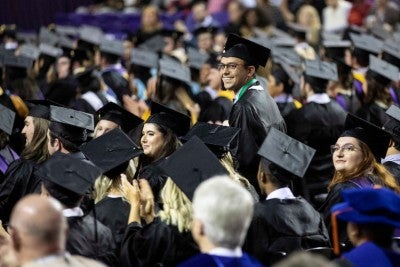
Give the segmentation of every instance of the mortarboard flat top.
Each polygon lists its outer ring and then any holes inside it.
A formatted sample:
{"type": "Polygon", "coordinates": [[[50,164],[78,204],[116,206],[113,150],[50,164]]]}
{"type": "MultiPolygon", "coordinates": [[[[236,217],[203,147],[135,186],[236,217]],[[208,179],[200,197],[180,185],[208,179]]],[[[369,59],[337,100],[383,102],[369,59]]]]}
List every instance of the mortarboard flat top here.
{"type": "Polygon", "coordinates": [[[22,56],[6,55],[5,54],[3,61],[4,66],[29,69],[31,68],[33,64],[33,60],[30,58],[22,56]]]}
{"type": "Polygon", "coordinates": [[[206,123],[202,122],[197,122],[190,130],[182,139],[186,141],[190,139],[191,137],[196,136],[201,139],[201,141],[205,143],[212,151],[218,152],[225,152],[229,150],[231,144],[238,135],[240,131],[240,128],[224,126],[220,125],[206,123]]]}
{"type": "Polygon", "coordinates": [[[159,57],[157,53],[149,50],[146,50],[138,48],[134,48],[132,52],[131,61],[131,63],[140,66],[142,66],[150,68],[157,68],[158,66],[158,61],[159,57]]]}
{"type": "Polygon", "coordinates": [[[183,136],[189,131],[190,127],[190,118],[186,115],[153,101],[151,104],[151,115],[145,123],[153,123],[162,125],[172,130],[178,137],[183,136]]]}
{"type": "Polygon", "coordinates": [[[51,57],[56,58],[62,55],[63,53],[62,49],[60,48],[55,47],[51,45],[43,43],[42,42],[39,46],[40,53],[46,55],[47,55],[51,57]]]}
{"type": "Polygon", "coordinates": [[[61,25],[55,25],[55,31],[60,34],[63,35],[75,36],[78,35],[78,28],[73,26],[61,25]]]}
{"type": "Polygon", "coordinates": [[[200,69],[204,63],[208,60],[209,56],[209,55],[199,52],[197,49],[190,47],[189,46],[187,50],[188,54],[188,65],[196,69],[200,69]]]}
{"type": "Polygon", "coordinates": [[[333,40],[335,41],[329,40],[324,40],[323,42],[323,46],[326,48],[347,48],[351,47],[351,42],[348,40],[333,40]]]}
{"type": "Polygon", "coordinates": [[[115,40],[103,39],[101,42],[100,47],[100,51],[104,53],[120,56],[120,57],[122,56],[124,51],[123,42],[121,41],[115,40]]]}
{"type": "Polygon", "coordinates": [[[92,26],[86,25],[82,25],[78,30],[81,41],[82,40],[88,43],[96,45],[100,45],[100,44],[103,39],[103,32],[100,28],[92,26]]]}
{"type": "Polygon", "coordinates": [[[32,44],[24,44],[20,46],[19,51],[19,55],[30,58],[34,60],[35,60],[39,57],[40,53],[40,51],[38,47],[32,44]]]}
{"type": "MultiPolygon", "coordinates": [[[[259,155],[280,168],[298,177],[302,178],[304,175],[315,153],[315,149],[312,148],[292,138],[280,131],[272,127],[269,132],[258,152],[258,156],[259,155]]],[[[284,179],[290,179],[290,177],[284,177],[284,179]]]]}
{"type": "Polygon", "coordinates": [[[120,129],[116,128],[92,140],[85,145],[82,149],[82,151],[85,155],[85,156],[105,173],[112,171],[115,168],[137,156],[138,156],[144,152],[138,149],[129,137],[120,129]]]}
{"type": "Polygon", "coordinates": [[[53,121],[73,126],[88,130],[93,131],[94,127],[94,119],[92,114],[87,113],[67,108],[54,106],[52,106],[54,105],[50,106],[50,120],[53,121]]]}
{"type": "Polygon", "coordinates": [[[40,29],[39,36],[39,42],[41,43],[45,43],[52,46],[56,45],[56,44],[58,41],[58,35],[52,32],[46,28],[45,27],[41,27],[40,29]]]}
{"type": "Polygon", "coordinates": [[[369,70],[370,70],[381,76],[382,76],[388,80],[386,81],[380,81],[384,83],[388,83],[391,81],[398,81],[399,79],[399,68],[391,64],[372,55],[369,55],[370,64],[369,66],[369,70]]]}
{"type": "Polygon", "coordinates": [[[308,28],[300,24],[296,23],[293,23],[291,22],[287,24],[288,29],[289,27],[289,32],[291,32],[294,37],[301,39],[306,39],[306,35],[308,32],[308,28]]]}
{"type": "Polygon", "coordinates": [[[155,52],[159,52],[163,50],[166,44],[166,43],[162,35],[157,35],[150,38],[144,42],[139,45],[138,48],[146,50],[154,51],[155,52]]]}
{"type": "Polygon", "coordinates": [[[75,158],[67,154],[64,154],[60,152],[56,152],[47,160],[41,165],[37,172],[37,176],[46,181],[53,183],[78,195],[84,195],[88,189],[92,186],[96,178],[101,175],[101,170],[93,165],[80,159],[75,158]]]}
{"type": "Polygon", "coordinates": [[[294,38],[290,37],[279,37],[272,39],[273,46],[276,47],[289,47],[293,48],[296,44],[296,40],[294,38]]]}
{"type": "Polygon", "coordinates": [[[16,38],[18,39],[16,40],[22,41],[26,43],[30,43],[35,44],[37,41],[37,34],[34,32],[17,32],[16,38]]]}
{"type": "Polygon", "coordinates": [[[234,34],[229,34],[221,57],[234,57],[239,58],[243,60],[249,64],[253,65],[256,67],[261,66],[265,66],[268,60],[270,53],[270,49],[234,34]]]}
{"type": "Polygon", "coordinates": [[[15,117],[15,112],[5,106],[0,104],[0,129],[9,135],[11,135],[13,129],[15,117]]]}
{"type": "Polygon", "coordinates": [[[384,28],[382,24],[379,24],[375,23],[370,30],[373,35],[382,40],[386,40],[391,38],[392,36],[391,32],[384,28]]]}
{"type": "Polygon", "coordinates": [[[99,120],[108,120],[113,122],[119,125],[125,133],[127,133],[139,125],[143,122],[143,120],[115,103],[109,102],[97,111],[96,113],[99,117],[99,120]]]}
{"type": "Polygon", "coordinates": [[[190,68],[186,66],[175,60],[168,58],[163,58],[159,60],[161,74],[167,77],[190,84],[191,80],[191,75],[190,68]]]}
{"type": "Polygon", "coordinates": [[[372,36],[364,34],[358,35],[359,34],[350,33],[350,37],[355,47],[371,53],[378,54],[381,50],[383,43],[378,39],[372,36]]]}
{"type": "Polygon", "coordinates": [[[305,61],[306,69],[306,75],[317,78],[327,80],[337,81],[338,79],[337,67],[336,63],[324,61],[316,60],[307,60],[305,61]]]}
{"type": "Polygon", "coordinates": [[[261,45],[270,49],[274,46],[272,39],[271,39],[267,37],[258,36],[254,37],[250,37],[249,40],[253,42],[261,45]]]}
{"type": "Polygon", "coordinates": [[[383,129],[391,134],[393,139],[395,139],[396,142],[400,143],[400,108],[394,105],[392,105],[386,110],[386,114],[390,116],[390,119],[383,125],[383,129]]]}
{"type": "Polygon", "coordinates": [[[50,120],[50,107],[51,105],[56,106],[61,106],[61,105],[51,100],[27,100],[27,102],[33,104],[34,106],[30,108],[28,115],[29,116],[46,119],[46,120],[50,120]]]}
{"type": "Polygon", "coordinates": [[[322,36],[322,38],[324,42],[327,41],[341,41],[343,38],[343,33],[336,33],[323,31],[321,34],[322,36]]]}
{"type": "Polygon", "coordinates": [[[373,124],[360,118],[348,113],[346,118],[345,125],[345,130],[341,137],[352,137],[357,139],[361,141],[366,144],[374,155],[376,159],[380,162],[381,158],[384,158],[386,154],[390,139],[390,134],[384,130],[373,124]]]}
{"type": "Polygon", "coordinates": [[[194,136],[191,139],[159,165],[162,170],[171,178],[190,200],[192,200],[194,191],[200,183],[216,175],[228,174],[227,172],[216,157],[198,137],[194,136]]]}
{"type": "Polygon", "coordinates": [[[291,66],[284,62],[279,62],[282,68],[290,78],[295,84],[300,84],[300,76],[291,66]]]}
{"type": "Polygon", "coordinates": [[[292,66],[300,66],[302,62],[302,60],[298,53],[292,48],[278,47],[273,47],[272,52],[273,60],[276,62],[284,62],[292,66]]]}
{"type": "Polygon", "coordinates": [[[388,54],[400,60],[400,39],[399,41],[391,40],[387,40],[383,45],[383,49],[382,47],[383,52],[388,54]]]}
{"type": "Polygon", "coordinates": [[[75,41],[72,39],[64,35],[60,35],[59,37],[58,44],[60,47],[70,49],[74,49],[75,47],[75,41]]]}
{"type": "Polygon", "coordinates": [[[337,218],[342,220],[359,224],[383,224],[392,226],[396,228],[400,228],[400,196],[392,190],[384,188],[374,189],[376,188],[364,188],[360,189],[350,189],[344,190],[341,194],[344,201],[333,206],[330,212],[338,212],[337,218]]]}

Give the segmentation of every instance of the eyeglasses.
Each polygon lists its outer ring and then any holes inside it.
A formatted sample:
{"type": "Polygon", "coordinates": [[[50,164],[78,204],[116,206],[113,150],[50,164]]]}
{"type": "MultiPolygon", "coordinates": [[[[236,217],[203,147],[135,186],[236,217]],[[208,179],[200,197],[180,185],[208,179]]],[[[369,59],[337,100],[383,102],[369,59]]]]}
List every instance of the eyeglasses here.
{"type": "Polygon", "coordinates": [[[331,147],[331,152],[332,154],[336,152],[343,151],[343,153],[347,154],[356,151],[360,149],[358,147],[357,149],[354,145],[350,144],[344,144],[343,146],[333,145],[331,147]]]}
{"type": "Polygon", "coordinates": [[[219,71],[224,70],[225,70],[226,66],[228,69],[228,70],[232,71],[236,70],[237,66],[242,65],[244,66],[244,64],[232,63],[224,64],[220,63],[219,65],[218,63],[218,67],[217,65],[219,71]]]}

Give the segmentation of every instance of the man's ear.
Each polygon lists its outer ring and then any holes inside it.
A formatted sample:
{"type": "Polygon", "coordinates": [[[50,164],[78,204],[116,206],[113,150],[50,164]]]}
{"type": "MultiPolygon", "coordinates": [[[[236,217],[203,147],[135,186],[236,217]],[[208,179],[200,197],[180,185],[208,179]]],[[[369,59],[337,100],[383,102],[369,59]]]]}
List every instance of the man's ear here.
{"type": "Polygon", "coordinates": [[[250,78],[254,76],[256,71],[256,67],[254,66],[249,66],[248,69],[248,75],[250,78]]]}

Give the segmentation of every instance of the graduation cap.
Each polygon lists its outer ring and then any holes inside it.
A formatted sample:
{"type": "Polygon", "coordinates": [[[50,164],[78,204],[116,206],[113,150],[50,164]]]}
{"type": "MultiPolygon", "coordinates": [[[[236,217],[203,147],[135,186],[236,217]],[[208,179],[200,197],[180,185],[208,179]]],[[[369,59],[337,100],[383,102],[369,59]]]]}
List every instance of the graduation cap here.
{"type": "Polygon", "coordinates": [[[89,160],[102,170],[104,174],[112,178],[123,172],[127,167],[127,163],[133,158],[140,155],[144,152],[138,149],[129,137],[120,129],[116,128],[88,142],[82,149],[82,151],[89,160]]]}
{"type": "Polygon", "coordinates": [[[61,35],[59,36],[58,45],[61,47],[66,49],[73,50],[75,47],[75,41],[72,39],[64,35],[61,35]]]}
{"type": "Polygon", "coordinates": [[[284,133],[272,127],[260,148],[257,154],[270,162],[269,169],[274,176],[281,181],[288,182],[297,177],[303,177],[316,151],[316,150],[290,137],[284,133]]]}
{"type": "Polygon", "coordinates": [[[9,54],[4,56],[3,61],[4,66],[29,69],[32,67],[33,63],[33,59],[27,57],[21,56],[9,55],[9,54]]]}
{"type": "Polygon", "coordinates": [[[225,168],[224,168],[216,157],[198,137],[194,136],[180,148],[172,154],[165,160],[159,166],[177,185],[185,194],[192,201],[194,191],[200,183],[216,175],[228,174],[225,168]]]}
{"type": "Polygon", "coordinates": [[[297,23],[288,23],[287,26],[288,27],[290,32],[297,38],[304,40],[306,39],[306,35],[308,31],[308,28],[304,26],[297,23]]]}
{"type": "Polygon", "coordinates": [[[359,34],[350,33],[350,37],[356,49],[357,48],[363,50],[376,55],[380,52],[383,44],[380,40],[372,36],[364,34],[358,35],[359,34]]]}
{"type": "Polygon", "coordinates": [[[64,25],[55,25],[55,31],[61,35],[65,35],[74,36],[78,35],[79,32],[77,27],[64,25]]]}
{"type": "Polygon", "coordinates": [[[394,65],[400,66],[400,39],[399,41],[393,40],[387,40],[383,45],[382,51],[383,49],[382,58],[382,59],[394,65]]]}
{"type": "Polygon", "coordinates": [[[338,58],[344,58],[345,54],[345,50],[351,47],[351,42],[347,40],[337,40],[333,41],[329,40],[325,40],[324,42],[323,40],[323,48],[324,46],[326,56],[333,59],[338,58]]]}
{"type": "Polygon", "coordinates": [[[190,130],[181,140],[188,141],[191,137],[196,136],[209,147],[210,150],[213,151],[216,156],[220,158],[227,152],[229,151],[232,144],[233,144],[234,140],[238,140],[237,137],[240,131],[240,128],[219,125],[202,122],[197,122],[190,130]]]}
{"type": "Polygon", "coordinates": [[[294,66],[300,66],[302,62],[302,60],[298,53],[292,48],[282,47],[272,47],[274,48],[270,51],[272,52],[272,57],[275,62],[283,62],[289,65],[294,66]]]}
{"type": "Polygon", "coordinates": [[[141,48],[134,48],[132,51],[131,59],[131,63],[140,66],[148,67],[149,68],[157,68],[158,66],[158,61],[159,57],[157,53],[149,50],[145,50],[141,48]]]}
{"type": "Polygon", "coordinates": [[[47,160],[42,164],[36,173],[36,175],[45,181],[49,182],[78,195],[84,195],[93,184],[96,178],[101,175],[101,170],[95,166],[85,161],[73,157],[68,154],[64,154],[60,152],[56,152],[47,160]]]}
{"type": "Polygon", "coordinates": [[[15,24],[2,24],[0,27],[0,36],[7,36],[12,38],[15,39],[16,37],[17,28],[15,24]]]}
{"type": "Polygon", "coordinates": [[[62,55],[63,54],[63,50],[54,46],[45,43],[41,43],[39,46],[40,53],[51,57],[56,58],[62,55]]]}
{"type": "Polygon", "coordinates": [[[58,35],[52,32],[46,28],[45,27],[41,27],[40,29],[39,36],[39,42],[42,43],[49,44],[47,45],[53,46],[57,44],[58,40],[58,35]]]}
{"type": "Polygon", "coordinates": [[[376,188],[364,188],[351,189],[343,190],[341,194],[344,202],[334,205],[331,209],[331,213],[337,213],[337,218],[341,219],[341,220],[358,224],[382,224],[392,226],[396,228],[400,228],[400,196],[392,190],[384,188],[374,189],[376,188]]]}
{"type": "Polygon", "coordinates": [[[123,41],[105,39],[105,37],[101,42],[100,46],[100,50],[101,52],[122,57],[124,52],[123,41]]]}
{"type": "Polygon", "coordinates": [[[375,125],[369,122],[348,113],[346,118],[345,125],[345,130],[341,136],[342,137],[352,137],[357,139],[361,141],[367,145],[375,157],[378,162],[385,157],[389,143],[391,137],[389,133],[375,125]]]}
{"type": "Polygon", "coordinates": [[[323,31],[321,34],[324,42],[327,41],[333,42],[336,41],[341,41],[343,39],[343,35],[342,33],[338,33],[326,31],[323,31]]]}
{"type": "Polygon", "coordinates": [[[0,129],[9,135],[13,134],[12,133],[15,117],[15,112],[5,106],[1,104],[0,105],[0,129]]]}
{"type": "Polygon", "coordinates": [[[239,58],[245,61],[248,65],[253,65],[257,68],[259,66],[265,66],[268,60],[270,53],[270,49],[234,34],[229,34],[226,42],[224,50],[221,57],[234,57],[239,58]]]}
{"type": "Polygon", "coordinates": [[[101,108],[95,113],[99,116],[99,120],[106,120],[111,121],[119,125],[125,133],[127,133],[139,125],[143,122],[143,120],[135,115],[116,104],[111,102],[109,102],[101,108]]]}
{"type": "Polygon", "coordinates": [[[17,32],[16,36],[17,40],[26,43],[30,43],[35,44],[37,41],[37,34],[34,32],[17,32]]]}
{"type": "Polygon", "coordinates": [[[51,100],[27,100],[28,103],[33,104],[29,111],[28,116],[50,120],[50,106],[61,106],[61,105],[51,100]]]}
{"type": "Polygon", "coordinates": [[[255,37],[250,37],[249,40],[253,42],[261,45],[266,47],[270,49],[274,46],[272,39],[265,37],[261,36],[257,36],[255,37]]]}
{"type": "Polygon", "coordinates": [[[296,44],[297,43],[296,40],[291,37],[276,37],[278,38],[273,38],[272,41],[274,47],[289,47],[293,48],[296,44]]]}
{"type": "Polygon", "coordinates": [[[208,33],[212,35],[213,35],[217,32],[218,28],[216,27],[211,26],[207,27],[201,26],[203,27],[197,27],[199,28],[195,29],[193,33],[196,37],[201,34],[208,33]]]}
{"type": "Polygon", "coordinates": [[[24,44],[19,47],[19,55],[35,60],[39,57],[40,53],[40,51],[38,47],[32,44],[24,44]]]}
{"type": "Polygon", "coordinates": [[[295,84],[300,84],[300,75],[288,64],[284,62],[280,62],[279,64],[280,64],[282,68],[290,78],[295,84]]]}
{"type": "Polygon", "coordinates": [[[158,34],[150,38],[138,46],[138,48],[146,50],[154,51],[155,52],[159,52],[163,50],[166,44],[166,43],[162,35],[158,34]]]}
{"type": "Polygon", "coordinates": [[[151,115],[145,123],[153,123],[161,125],[170,129],[175,133],[178,137],[183,136],[189,131],[190,127],[190,118],[186,115],[153,101],[151,104],[151,115]]]}
{"type": "Polygon", "coordinates": [[[386,29],[385,28],[382,24],[377,24],[376,22],[370,29],[370,31],[373,35],[382,40],[386,40],[391,38],[392,37],[392,33],[386,29]]]}
{"type": "Polygon", "coordinates": [[[387,62],[372,55],[370,55],[369,60],[370,60],[369,71],[373,72],[376,80],[386,86],[387,85],[392,81],[398,81],[399,79],[399,68],[387,62]]]}
{"type": "Polygon", "coordinates": [[[85,87],[92,83],[93,78],[97,78],[96,73],[97,71],[95,67],[85,67],[87,68],[83,68],[77,69],[74,75],[75,79],[79,82],[78,83],[81,87],[85,87]]]}
{"type": "Polygon", "coordinates": [[[307,76],[315,77],[320,79],[327,80],[337,81],[338,79],[337,67],[336,63],[324,61],[316,60],[306,60],[305,63],[306,68],[306,72],[305,72],[307,76]]]}
{"type": "Polygon", "coordinates": [[[189,46],[187,50],[188,54],[188,65],[193,68],[196,69],[200,69],[204,63],[208,60],[209,56],[209,55],[199,52],[197,49],[190,47],[189,46]]]}
{"type": "Polygon", "coordinates": [[[94,127],[94,119],[92,114],[87,113],[67,108],[56,106],[51,105],[50,108],[50,120],[56,122],[58,122],[64,124],[69,125],[88,130],[93,131],[94,127]]]}
{"type": "Polygon", "coordinates": [[[392,105],[386,110],[386,114],[389,116],[389,120],[383,125],[383,129],[391,134],[393,139],[397,142],[395,143],[400,143],[400,108],[394,105],[392,105]]]}
{"type": "Polygon", "coordinates": [[[93,45],[100,45],[101,41],[103,40],[103,32],[100,28],[93,26],[86,25],[82,25],[78,30],[79,35],[79,39],[93,45]]]}
{"type": "Polygon", "coordinates": [[[178,61],[168,58],[163,58],[159,60],[160,72],[163,75],[170,78],[189,84],[191,83],[191,75],[190,68],[182,64],[178,61]]]}

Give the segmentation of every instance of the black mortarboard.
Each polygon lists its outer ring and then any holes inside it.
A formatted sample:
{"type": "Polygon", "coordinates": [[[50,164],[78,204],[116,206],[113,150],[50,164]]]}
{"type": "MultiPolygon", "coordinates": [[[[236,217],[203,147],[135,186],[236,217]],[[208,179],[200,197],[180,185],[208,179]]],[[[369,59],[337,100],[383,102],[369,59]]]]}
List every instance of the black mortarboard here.
{"type": "Polygon", "coordinates": [[[305,62],[306,68],[306,72],[305,72],[307,76],[315,77],[320,79],[336,81],[338,80],[337,66],[336,63],[324,61],[316,60],[306,60],[305,62]]]}
{"type": "Polygon", "coordinates": [[[189,131],[190,127],[190,118],[186,115],[153,101],[151,104],[151,115],[145,123],[153,123],[161,125],[166,127],[172,130],[178,137],[183,136],[189,131]]]}
{"type": "Polygon", "coordinates": [[[292,48],[282,47],[273,47],[272,51],[271,49],[273,60],[276,62],[284,62],[292,66],[300,66],[302,62],[302,60],[298,53],[292,48]]]}
{"type": "Polygon", "coordinates": [[[307,27],[304,26],[297,23],[288,23],[287,25],[289,29],[289,32],[295,37],[304,40],[306,39],[306,36],[308,31],[307,27]]]}
{"type": "Polygon", "coordinates": [[[333,41],[329,40],[325,40],[323,43],[323,46],[325,50],[325,55],[330,58],[333,59],[338,58],[343,59],[345,55],[345,51],[346,49],[351,47],[351,42],[347,40],[337,40],[333,41]]]}
{"type": "Polygon", "coordinates": [[[341,137],[353,137],[363,142],[368,146],[378,162],[380,162],[381,158],[384,158],[386,154],[390,139],[390,134],[377,126],[369,122],[348,113],[346,118],[345,125],[345,130],[341,137]]]}
{"type": "Polygon", "coordinates": [[[94,119],[92,114],[87,113],[75,110],[62,107],[54,106],[50,106],[50,117],[51,121],[59,122],[60,123],[69,125],[88,130],[93,131],[94,127],[94,119]]]}
{"type": "Polygon", "coordinates": [[[383,129],[391,134],[393,139],[398,143],[400,144],[400,108],[394,105],[392,105],[386,110],[386,114],[389,115],[389,120],[383,125],[383,129]]]}
{"type": "Polygon", "coordinates": [[[103,39],[103,32],[100,28],[93,26],[86,25],[82,25],[79,29],[78,31],[80,36],[79,39],[91,44],[96,45],[100,45],[100,44],[103,39]]]}
{"type": "Polygon", "coordinates": [[[382,59],[394,65],[400,66],[400,41],[392,40],[387,40],[384,44],[382,49],[383,51],[382,55],[382,59]]]}
{"type": "Polygon", "coordinates": [[[191,75],[190,68],[182,64],[178,61],[171,59],[167,58],[163,58],[159,60],[160,68],[160,73],[165,76],[170,78],[190,84],[191,80],[191,75]]]}
{"type": "Polygon", "coordinates": [[[221,125],[211,124],[203,122],[197,122],[190,130],[182,139],[186,141],[190,139],[191,137],[196,136],[202,140],[217,157],[220,157],[229,150],[232,144],[240,132],[240,128],[224,126],[221,125]]]}
{"type": "Polygon", "coordinates": [[[61,47],[65,49],[73,50],[75,48],[75,44],[74,40],[64,35],[61,35],[59,36],[58,45],[61,47]]]}
{"type": "Polygon", "coordinates": [[[281,181],[287,182],[294,178],[293,176],[302,178],[304,175],[316,151],[316,150],[290,137],[284,133],[272,127],[260,148],[257,154],[270,162],[269,168],[272,174],[281,181]]]}
{"type": "Polygon", "coordinates": [[[42,27],[40,28],[39,37],[39,42],[41,43],[45,43],[53,46],[54,44],[55,46],[58,41],[58,35],[52,32],[48,29],[44,27],[42,27]]]}
{"type": "Polygon", "coordinates": [[[0,26],[0,36],[2,37],[6,36],[15,39],[16,37],[17,28],[15,24],[3,24],[1,25],[0,26]]]}
{"type": "Polygon", "coordinates": [[[298,73],[289,65],[284,62],[280,62],[280,64],[282,68],[290,78],[295,84],[300,84],[300,77],[299,73],[298,73]]]}
{"type": "Polygon", "coordinates": [[[204,63],[208,60],[209,56],[209,55],[199,52],[197,49],[190,47],[189,46],[187,50],[188,54],[188,65],[193,68],[196,69],[200,69],[204,63]]]}
{"type": "Polygon", "coordinates": [[[104,53],[105,53],[122,57],[122,56],[124,52],[123,41],[105,39],[105,37],[101,42],[100,47],[100,51],[104,53]]]}
{"type": "Polygon", "coordinates": [[[132,141],[124,132],[117,128],[116,128],[92,140],[85,145],[82,149],[82,151],[89,160],[102,170],[105,175],[110,176],[118,175],[124,171],[124,169],[120,169],[119,167],[133,158],[143,153],[143,151],[138,149],[132,141]],[[118,173],[114,173],[112,172],[119,168],[118,173]],[[115,175],[110,175],[112,173],[115,175]]]}
{"type": "Polygon", "coordinates": [[[19,47],[19,55],[30,58],[34,60],[35,60],[39,57],[40,53],[40,51],[38,47],[32,44],[24,44],[19,47]]]}
{"type": "Polygon", "coordinates": [[[262,36],[256,36],[254,37],[250,37],[249,40],[253,42],[261,45],[270,49],[273,47],[273,43],[271,38],[266,37],[262,36]]]}
{"type": "Polygon", "coordinates": [[[154,51],[155,52],[159,52],[163,50],[166,44],[166,43],[162,35],[155,35],[144,42],[138,46],[138,48],[146,50],[154,51]]]}
{"type": "Polygon", "coordinates": [[[41,43],[39,46],[40,53],[51,57],[56,58],[62,55],[63,54],[63,50],[54,46],[45,43],[41,43]]]}
{"type": "Polygon", "coordinates": [[[15,117],[15,112],[5,106],[0,104],[0,129],[9,135],[11,135],[13,129],[15,117]]]}
{"type": "Polygon", "coordinates": [[[131,61],[131,63],[140,66],[142,66],[150,68],[157,68],[158,66],[158,61],[159,57],[157,53],[149,50],[146,50],[138,48],[134,48],[132,52],[131,61]]]}
{"type": "Polygon", "coordinates": [[[343,38],[343,34],[341,33],[329,32],[323,31],[325,32],[321,32],[321,35],[324,42],[327,41],[332,42],[337,41],[341,41],[343,38]]]}
{"type": "Polygon", "coordinates": [[[63,35],[74,36],[78,35],[78,28],[73,26],[63,25],[55,25],[55,31],[60,34],[63,35]]]}
{"type": "Polygon", "coordinates": [[[386,40],[391,38],[392,36],[391,32],[384,28],[382,24],[379,24],[377,23],[371,27],[370,30],[371,33],[378,38],[382,40],[386,40]]]}
{"type": "Polygon", "coordinates": [[[273,46],[276,47],[289,47],[293,48],[296,44],[296,40],[294,38],[290,37],[280,37],[272,39],[273,46]]]}
{"type": "Polygon", "coordinates": [[[106,120],[111,121],[119,125],[125,133],[127,133],[131,130],[139,125],[143,122],[143,120],[135,115],[116,104],[111,102],[109,102],[97,111],[96,114],[100,117],[97,119],[102,120],[106,120]]]}
{"type": "Polygon", "coordinates": [[[73,50],[70,53],[72,60],[77,61],[89,60],[89,58],[90,58],[87,50],[81,48],[77,48],[73,50]]]}
{"type": "Polygon", "coordinates": [[[85,161],[73,157],[65,153],[57,152],[41,165],[36,174],[41,179],[53,183],[60,187],[68,190],[78,195],[84,195],[93,184],[96,178],[101,175],[101,170],[95,166],[85,161]]]}
{"type": "Polygon", "coordinates": [[[244,60],[247,64],[255,66],[256,68],[259,66],[265,66],[268,60],[270,53],[270,49],[234,34],[229,34],[225,46],[223,54],[222,52],[222,57],[235,57],[244,60]]]}
{"type": "Polygon", "coordinates": [[[29,69],[31,68],[33,64],[33,60],[30,58],[22,56],[6,55],[5,54],[3,61],[4,66],[29,69]]]}
{"type": "Polygon", "coordinates": [[[96,78],[96,73],[97,71],[95,67],[85,67],[87,68],[82,68],[77,70],[74,76],[75,78],[78,82],[79,86],[84,87],[85,87],[92,83],[92,80],[96,78]]]}
{"type": "Polygon", "coordinates": [[[216,175],[220,175],[227,174],[227,172],[216,157],[198,137],[194,136],[191,139],[159,165],[162,170],[171,178],[190,200],[192,200],[194,191],[200,183],[216,175]]]}
{"type": "Polygon", "coordinates": [[[49,100],[27,100],[27,102],[33,104],[33,105],[30,109],[28,115],[29,116],[46,119],[46,120],[50,120],[50,107],[51,105],[56,106],[61,106],[61,105],[53,101],[49,100]]]}
{"type": "Polygon", "coordinates": [[[399,79],[399,68],[391,64],[372,55],[370,55],[369,58],[370,61],[369,70],[370,71],[374,72],[375,79],[380,83],[381,83],[386,86],[387,85],[392,81],[398,81],[399,79]]]}
{"type": "Polygon", "coordinates": [[[364,34],[358,35],[359,34],[350,33],[350,36],[353,43],[356,48],[372,53],[377,55],[381,50],[383,43],[378,39],[372,36],[364,34]]]}
{"type": "Polygon", "coordinates": [[[20,41],[24,43],[30,43],[35,44],[37,41],[37,37],[38,37],[36,32],[17,32],[17,34],[16,36],[18,41],[20,41]]]}
{"type": "Polygon", "coordinates": [[[210,26],[208,27],[199,27],[196,29],[195,29],[193,33],[196,37],[201,34],[205,33],[209,33],[213,35],[213,34],[217,32],[218,28],[210,26]]]}

